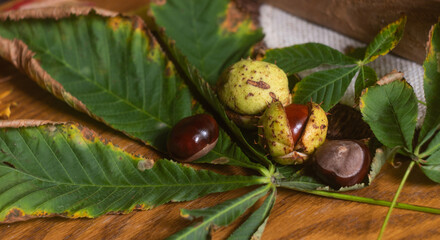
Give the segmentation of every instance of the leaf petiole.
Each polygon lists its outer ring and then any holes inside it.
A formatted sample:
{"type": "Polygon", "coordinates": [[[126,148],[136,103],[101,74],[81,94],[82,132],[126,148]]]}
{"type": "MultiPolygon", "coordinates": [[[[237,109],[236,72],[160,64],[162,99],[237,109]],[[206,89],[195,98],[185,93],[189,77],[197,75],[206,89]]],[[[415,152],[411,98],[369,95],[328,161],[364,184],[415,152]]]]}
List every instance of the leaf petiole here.
{"type": "Polygon", "coordinates": [[[427,103],[420,100],[418,100],[418,103],[423,105],[426,106],[427,106],[427,103]]]}
{"type": "Polygon", "coordinates": [[[436,124],[438,125],[436,126],[426,133],[425,137],[423,139],[416,147],[414,153],[418,158],[424,158],[432,154],[436,151],[437,151],[439,146],[433,148],[429,148],[425,150],[426,151],[420,154],[420,148],[427,142],[431,139],[440,127],[440,124],[436,124]]]}
{"type": "Polygon", "coordinates": [[[395,195],[391,203],[391,205],[389,209],[385,219],[378,237],[378,240],[382,239],[384,233],[388,222],[392,212],[393,208],[396,207],[396,203],[402,189],[412,169],[415,164],[415,161],[411,161],[403,177],[395,195]]]}
{"type": "MultiPolygon", "coordinates": [[[[296,188],[294,190],[315,195],[322,196],[335,199],[351,201],[355,202],[364,203],[381,206],[391,206],[392,202],[363,197],[344,194],[333,192],[322,191],[318,190],[314,190],[300,189],[296,188]]],[[[436,214],[440,214],[440,209],[414,205],[402,203],[398,203],[396,202],[394,207],[397,208],[402,209],[422,212],[436,214]]]]}

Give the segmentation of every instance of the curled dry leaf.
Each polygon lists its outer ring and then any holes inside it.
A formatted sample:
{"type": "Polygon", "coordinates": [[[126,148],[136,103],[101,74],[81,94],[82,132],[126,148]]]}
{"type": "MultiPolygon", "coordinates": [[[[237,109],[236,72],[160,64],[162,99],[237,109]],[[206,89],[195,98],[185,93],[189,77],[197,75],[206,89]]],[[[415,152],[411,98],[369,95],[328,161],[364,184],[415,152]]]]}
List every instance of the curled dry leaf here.
{"type": "Polygon", "coordinates": [[[58,122],[46,120],[23,119],[18,119],[20,120],[12,120],[4,121],[0,121],[0,128],[11,128],[30,127],[36,127],[46,125],[53,125],[66,124],[66,122],[58,122]]]}
{"type": "Polygon", "coordinates": [[[93,5],[93,3],[84,1],[70,0],[17,0],[15,1],[10,1],[1,5],[0,7],[0,11],[5,11],[16,10],[45,8],[49,7],[60,6],[89,6],[93,5]]]}
{"type": "MultiPolygon", "coordinates": [[[[92,116],[92,114],[83,103],[69,93],[65,91],[63,86],[49,75],[41,66],[39,62],[34,57],[35,53],[30,50],[26,44],[21,41],[16,39],[12,40],[4,38],[0,36],[0,56],[8,60],[17,68],[22,70],[43,88],[54,94],[58,98],[64,100],[78,110],[86,113],[92,116]]],[[[48,8],[43,11],[36,9],[30,9],[18,11],[13,11],[2,13],[0,16],[0,21],[11,20],[16,21],[28,18],[44,19],[49,18],[59,19],[68,17],[72,15],[80,16],[89,14],[92,11],[96,11],[96,13],[104,16],[116,16],[118,13],[100,9],[95,9],[88,7],[71,7],[69,8],[48,8]]]]}
{"type": "MultiPolygon", "coordinates": [[[[91,113],[83,103],[64,90],[64,88],[60,83],[55,80],[42,68],[40,63],[34,57],[35,53],[30,50],[26,44],[21,41],[16,39],[12,40],[0,37],[0,56],[8,60],[17,68],[22,70],[43,88],[54,94],[58,98],[64,100],[70,104],[76,109],[91,115],[91,113]]],[[[36,9],[30,9],[18,11],[12,11],[0,14],[0,18],[2,21],[9,20],[17,21],[28,18],[35,18],[40,19],[51,18],[58,19],[68,17],[71,15],[85,15],[91,12],[92,8],[73,8],[49,8],[43,11],[36,9]]],[[[104,10],[94,10],[98,13],[107,16],[113,16],[117,14],[104,10]]]]}
{"type": "Polygon", "coordinates": [[[401,80],[404,78],[404,73],[396,70],[396,68],[389,73],[385,75],[378,81],[377,82],[378,85],[384,85],[390,83],[394,81],[401,80]]]}

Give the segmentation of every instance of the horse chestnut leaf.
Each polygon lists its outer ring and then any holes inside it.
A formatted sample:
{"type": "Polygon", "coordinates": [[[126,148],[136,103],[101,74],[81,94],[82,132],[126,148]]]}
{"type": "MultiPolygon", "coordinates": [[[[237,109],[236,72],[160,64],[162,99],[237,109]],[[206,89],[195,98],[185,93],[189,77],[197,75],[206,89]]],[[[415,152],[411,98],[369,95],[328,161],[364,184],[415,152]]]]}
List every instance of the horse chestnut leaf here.
{"type": "Polygon", "coordinates": [[[207,114],[199,114],[193,116],[187,117],[179,121],[172,129],[167,141],[167,148],[170,155],[176,160],[184,162],[190,162],[202,157],[214,148],[218,140],[219,132],[218,124],[213,117],[207,114]]]}
{"type": "Polygon", "coordinates": [[[328,140],[323,145],[318,148],[314,155],[313,164],[317,176],[323,181],[332,187],[336,188],[350,186],[357,184],[362,182],[369,172],[371,161],[371,156],[367,147],[363,142],[347,140],[328,140]]]}

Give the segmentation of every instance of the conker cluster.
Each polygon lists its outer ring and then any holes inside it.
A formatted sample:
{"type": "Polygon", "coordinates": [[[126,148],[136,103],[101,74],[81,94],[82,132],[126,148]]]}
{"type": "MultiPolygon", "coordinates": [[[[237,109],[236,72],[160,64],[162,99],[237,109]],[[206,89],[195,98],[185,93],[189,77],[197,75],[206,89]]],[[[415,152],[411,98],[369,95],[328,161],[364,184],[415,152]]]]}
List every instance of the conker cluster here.
{"type": "MultiPolygon", "coordinates": [[[[274,161],[283,165],[300,164],[312,159],[311,163],[318,177],[327,184],[335,188],[350,186],[362,182],[367,175],[371,161],[370,153],[366,145],[361,141],[341,140],[326,140],[328,125],[327,113],[317,104],[312,102],[305,104],[290,104],[291,98],[288,87],[288,82],[286,74],[274,64],[249,59],[240,61],[225,70],[217,83],[218,97],[227,108],[228,116],[242,127],[258,126],[259,144],[266,148],[274,161]]],[[[218,126],[213,117],[207,114],[200,114],[182,119],[172,129],[167,142],[168,152],[175,160],[189,162],[204,156],[215,147],[219,134],[218,126]]]]}

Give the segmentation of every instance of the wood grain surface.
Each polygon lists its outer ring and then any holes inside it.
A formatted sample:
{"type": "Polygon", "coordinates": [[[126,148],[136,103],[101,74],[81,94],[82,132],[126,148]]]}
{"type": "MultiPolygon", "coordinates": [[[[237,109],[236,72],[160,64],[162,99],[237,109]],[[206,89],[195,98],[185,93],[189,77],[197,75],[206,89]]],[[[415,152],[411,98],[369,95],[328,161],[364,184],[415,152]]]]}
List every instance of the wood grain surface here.
{"type": "Polygon", "coordinates": [[[370,42],[375,35],[379,32],[381,28],[396,20],[404,13],[408,18],[403,38],[393,53],[422,64],[425,57],[425,45],[428,39],[428,33],[432,25],[436,23],[440,16],[440,1],[436,0],[370,0],[366,1],[346,0],[262,0],[277,7],[307,20],[327,27],[365,43],[370,42]]]}
{"type": "MultiPolygon", "coordinates": [[[[94,219],[43,218],[10,224],[0,224],[0,239],[133,239],[163,239],[193,223],[179,216],[179,208],[198,208],[211,206],[228,199],[240,196],[251,189],[247,188],[218,194],[213,194],[191,202],[173,203],[163,205],[148,211],[139,211],[125,215],[107,215],[94,219]]],[[[264,240],[275,239],[376,239],[388,209],[384,207],[331,199],[301,193],[279,188],[276,204],[271,214],[263,236],[264,240]]],[[[132,140],[81,113],[76,112],[68,106],[40,88],[6,61],[0,59],[0,92],[13,88],[13,92],[0,103],[0,107],[14,100],[18,105],[12,109],[11,119],[38,119],[58,121],[71,121],[78,122],[94,130],[127,151],[141,154],[148,157],[158,158],[160,155],[141,143],[132,140]]],[[[395,209],[390,219],[384,239],[438,239],[440,235],[440,216],[436,215],[405,210],[395,209]]],[[[426,178],[416,167],[411,174],[399,198],[399,202],[440,208],[440,187],[426,178]]],[[[349,193],[355,195],[391,201],[408,164],[404,162],[401,168],[385,167],[370,187],[349,193]]],[[[97,1],[98,5],[115,10],[125,11],[139,5],[142,1],[126,0],[117,4],[97,1]]],[[[230,226],[214,230],[213,239],[225,239],[246,218],[242,217],[230,226]]],[[[224,174],[254,174],[252,172],[232,167],[217,167],[203,166],[224,174]]]]}

